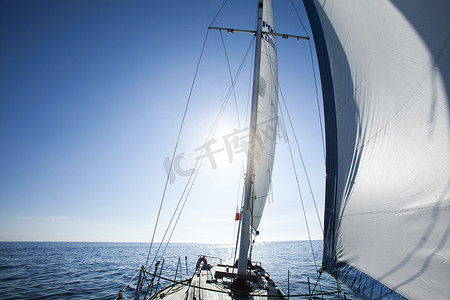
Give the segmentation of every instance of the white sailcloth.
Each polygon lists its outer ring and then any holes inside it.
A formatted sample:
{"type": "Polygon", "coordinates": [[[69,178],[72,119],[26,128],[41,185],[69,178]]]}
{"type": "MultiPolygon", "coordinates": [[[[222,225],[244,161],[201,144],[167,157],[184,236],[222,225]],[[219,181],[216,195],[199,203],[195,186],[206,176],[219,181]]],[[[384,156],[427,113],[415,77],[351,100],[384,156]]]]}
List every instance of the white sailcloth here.
{"type": "MultiPolygon", "coordinates": [[[[349,277],[350,269],[368,276],[403,297],[418,299],[448,299],[450,295],[450,237],[450,111],[449,107],[450,79],[450,1],[350,0],[313,0],[322,26],[328,54],[333,84],[336,117],[337,145],[337,166],[335,195],[327,195],[334,198],[334,211],[330,211],[330,249],[324,249],[324,261],[334,261],[334,267],[341,278],[349,277]]],[[[352,275],[354,288],[365,298],[384,297],[371,286],[364,287],[363,280],[352,275]]]]}
{"type": "MultiPolygon", "coordinates": [[[[278,82],[277,73],[276,42],[274,36],[267,34],[263,34],[263,38],[261,50],[260,75],[257,117],[257,132],[254,150],[255,155],[254,160],[254,169],[252,212],[252,217],[251,224],[253,229],[257,230],[262,216],[267,197],[269,192],[275,151],[277,128],[278,104],[278,82]]],[[[263,32],[275,32],[271,1],[264,1],[263,6],[263,32]]]]}

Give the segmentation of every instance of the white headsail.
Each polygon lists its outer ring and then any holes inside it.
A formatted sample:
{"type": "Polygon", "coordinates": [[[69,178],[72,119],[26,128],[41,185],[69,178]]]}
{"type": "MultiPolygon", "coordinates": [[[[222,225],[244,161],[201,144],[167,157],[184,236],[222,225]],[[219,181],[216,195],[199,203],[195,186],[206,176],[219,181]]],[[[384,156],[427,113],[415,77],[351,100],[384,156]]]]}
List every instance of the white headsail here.
{"type": "Polygon", "coordinates": [[[320,63],[326,120],[327,140],[327,188],[324,260],[326,268],[333,272],[364,298],[404,297],[418,299],[447,299],[450,294],[448,282],[450,275],[450,126],[449,118],[450,68],[450,2],[446,1],[324,0],[304,0],[311,21],[320,63]]]}

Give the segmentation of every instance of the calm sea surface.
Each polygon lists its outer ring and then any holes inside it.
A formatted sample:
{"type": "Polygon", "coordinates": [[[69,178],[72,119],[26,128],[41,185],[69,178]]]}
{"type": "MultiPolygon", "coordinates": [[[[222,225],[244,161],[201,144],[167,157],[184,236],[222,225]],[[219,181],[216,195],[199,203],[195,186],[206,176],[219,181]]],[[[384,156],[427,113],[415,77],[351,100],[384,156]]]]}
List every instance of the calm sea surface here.
{"type": "MultiPolygon", "coordinates": [[[[2,242],[0,246],[0,299],[114,299],[120,289],[124,288],[136,274],[140,266],[146,262],[149,245],[136,243],[92,243],[2,242]]],[[[278,284],[287,295],[288,288],[288,269],[290,274],[289,287],[290,294],[300,294],[308,291],[308,277],[315,278],[316,274],[310,243],[306,241],[298,242],[283,242],[261,243],[256,245],[253,251],[253,261],[260,262],[264,268],[278,284]]],[[[227,245],[193,244],[170,244],[166,250],[163,275],[169,278],[174,278],[180,256],[181,266],[178,271],[178,278],[193,273],[198,255],[209,255],[223,258],[223,263],[231,263],[234,254],[233,246],[227,245]],[[185,256],[187,256],[187,271],[186,266],[185,256]]],[[[313,241],[313,247],[316,253],[316,262],[320,266],[322,254],[322,241],[313,241]]],[[[136,281],[124,291],[127,299],[133,299],[133,294],[136,281]]],[[[335,281],[327,275],[322,284],[336,286],[335,281]]],[[[347,299],[355,297],[347,289],[347,299]]],[[[326,299],[339,299],[336,295],[326,299]]],[[[215,259],[209,259],[209,263],[215,263],[215,259]]],[[[158,247],[153,246],[152,254],[158,247]]],[[[152,261],[153,255],[151,255],[149,265],[152,261]]]]}

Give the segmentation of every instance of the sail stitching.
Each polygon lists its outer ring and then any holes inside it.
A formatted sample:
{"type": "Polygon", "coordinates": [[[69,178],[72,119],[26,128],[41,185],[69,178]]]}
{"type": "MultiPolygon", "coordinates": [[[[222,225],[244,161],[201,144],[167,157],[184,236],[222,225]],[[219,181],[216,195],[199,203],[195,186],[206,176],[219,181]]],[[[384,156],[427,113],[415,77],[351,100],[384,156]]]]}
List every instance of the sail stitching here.
{"type": "Polygon", "coordinates": [[[341,219],[345,217],[349,217],[365,215],[374,215],[399,214],[408,213],[418,211],[443,211],[450,210],[450,204],[446,205],[443,205],[435,207],[419,207],[409,208],[397,210],[390,210],[376,211],[368,212],[370,211],[359,213],[344,214],[339,218],[341,219]]]}

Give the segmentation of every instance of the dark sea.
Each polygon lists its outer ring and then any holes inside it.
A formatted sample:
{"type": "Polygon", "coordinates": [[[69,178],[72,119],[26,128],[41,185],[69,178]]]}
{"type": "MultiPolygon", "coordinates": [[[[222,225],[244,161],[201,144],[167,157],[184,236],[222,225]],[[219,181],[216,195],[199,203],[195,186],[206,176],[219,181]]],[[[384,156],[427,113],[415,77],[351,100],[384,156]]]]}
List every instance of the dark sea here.
{"type": "MultiPolygon", "coordinates": [[[[0,299],[114,299],[120,290],[124,288],[137,273],[141,265],[145,264],[150,244],[138,243],[81,243],[49,242],[0,242],[0,299]]],[[[252,261],[261,263],[263,267],[287,295],[288,291],[288,269],[289,271],[289,295],[308,293],[308,276],[312,283],[317,276],[314,260],[311,254],[311,246],[309,241],[297,241],[295,242],[278,242],[258,243],[254,246],[252,261]]],[[[223,263],[233,262],[234,250],[232,245],[188,244],[170,244],[165,253],[163,276],[173,279],[178,268],[177,280],[193,273],[198,255],[206,255],[223,258],[223,263]]],[[[320,267],[322,252],[322,241],[312,241],[316,263],[320,267]]],[[[133,299],[136,279],[124,291],[125,299],[133,299]]],[[[325,285],[336,287],[336,281],[329,275],[323,276],[321,288],[325,285]]],[[[356,299],[354,295],[343,286],[347,299],[356,299]]],[[[159,246],[154,244],[149,264],[153,262],[153,254],[159,246]]],[[[343,299],[342,296],[328,296],[323,299],[343,299]]],[[[216,263],[216,259],[209,258],[208,263],[216,263]]]]}

